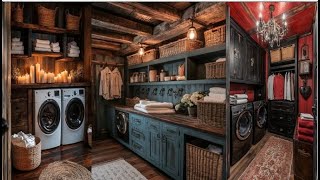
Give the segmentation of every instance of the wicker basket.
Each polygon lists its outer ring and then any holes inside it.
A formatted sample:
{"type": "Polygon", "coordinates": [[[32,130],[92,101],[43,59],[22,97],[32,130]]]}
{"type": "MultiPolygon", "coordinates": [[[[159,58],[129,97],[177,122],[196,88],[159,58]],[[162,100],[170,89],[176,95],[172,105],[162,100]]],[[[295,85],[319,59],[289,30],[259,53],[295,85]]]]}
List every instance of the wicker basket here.
{"type": "Polygon", "coordinates": [[[279,47],[278,49],[272,50],[270,50],[270,53],[271,63],[275,63],[281,61],[281,51],[279,47]]]}
{"type": "Polygon", "coordinates": [[[169,44],[164,45],[160,47],[159,48],[160,58],[175,55],[184,52],[200,48],[201,46],[202,48],[202,42],[197,40],[190,40],[186,38],[173,42],[169,43],[169,44]]]}
{"type": "Polygon", "coordinates": [[[197,115],[200,123],[203,124],[218,128],[225,128],[226,122],[226,107],[225,103],[217,103],[200,101],[198,102],[197,115]]]}
{"type": "Polygon", "coordinates": [[[78,16],[71,15],[67,9],[66,11],[66,29],[69,30],[79,30],[79,22],[80,24],[81,14],[80,17],[78,16]]]}
{"type": "Polygon", "coordinates": [[[216,78],[224,78],[226,77],[225,72],[225,68],[226,62],[224,61],[222,62],[215,62],[205,63],[206,71],[206,77],[207,79],[216,78]]]}
{"type": "Polygon", "coordinates": [[[215,153],[189,143],[186,143],[186,175],[188,180],[218,180],[222,179],[222,174],[223,156],[219,154],[215,153]]]}
{"type": "Polygon", "coordinates": [[[146,51],[144,55],[142,57],[142,62],[148,62],[153,60],[157,58],[157,51],[156,49],[153,49],[146,51]]]}
{"type": "Polygon", "coordinates": [[[17,169],[22,171],[26,171],[33,170],[39,166],[41,162],[41,141],[39,137],[35,137],[36,144],[34,147],[28,148],[17,146],[13,144],[12,145],[13,166],[17,169]]]}
{"type": "Polygon", "coordinates": [[[13,21],[23,23],[23,8],[24,8],[22,4],[21,6],[18,2],[17,6],[13,9],[12,17],[13,21]]]}
{"type": "Polygon", "coordinates": [[[129,66],[139,64],[143,63],[142,62],[142,57],[137,53],[129,56],[127,56],[128,64],[129,66]]]}
{"type": "Polygon", "coordinates": [[[226,38],[226,26],[224,25],[222,25],[206,31],[204,33],[205,42],[205,46],[207,47],[224,43],[226,38]]]}
{"type": "Polygon", "coordinates": [[[139,103],[140,99],[141,98],[126,98],[126,106],[133,107],[134,107],[134,105],[139,103]]]}
{"type": "Polygon", "coordinates": [[[57,11],[58,7],[55,8],[55,10],[49,9],[43,6],[39,5],[37,9],[38,9],[38,21],[39,25],[44,26],[50,27],[54,27],[55,25],[55,15],[57,11]]]}
{"type": "Polygon", "coordinates": [[[293,60],[293,59],[295,56],[295,44],[291,44],[291,45],[285,47],[281,47],[281,51],[282,61],[284,61],[293,60]]]}

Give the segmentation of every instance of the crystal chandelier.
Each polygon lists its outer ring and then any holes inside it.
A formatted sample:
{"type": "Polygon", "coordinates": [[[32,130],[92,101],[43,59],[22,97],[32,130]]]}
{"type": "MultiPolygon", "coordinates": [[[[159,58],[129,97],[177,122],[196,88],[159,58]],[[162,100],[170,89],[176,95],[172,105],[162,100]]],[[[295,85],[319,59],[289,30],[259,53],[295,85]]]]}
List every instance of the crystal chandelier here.
{"type": "MultiPolygon", "coordinates": [[[[277,23],[274,18],[272,13],[273,13],[275,8],[274,5],[270,5],[269,7],[270,13],[270,19],[268,22],[264,22],[262,19],[262,14],[260,11],[259,16],[259,21],[256,22],[257,28],[257,35],[259,39],[259,35],[264,43],[265,42],[269,43],[270,47],[274,47],[273,46],[275,42],[279,48],[280,45],[280,42],[282,38],[286,35],[288,30],[287,26],[286,17],[284,13],[282,17],[282,22],[281,26],[277,24],[277,23]]],[[[260,10],[262,10],[262,5],[261,3],[260,10]]]]}

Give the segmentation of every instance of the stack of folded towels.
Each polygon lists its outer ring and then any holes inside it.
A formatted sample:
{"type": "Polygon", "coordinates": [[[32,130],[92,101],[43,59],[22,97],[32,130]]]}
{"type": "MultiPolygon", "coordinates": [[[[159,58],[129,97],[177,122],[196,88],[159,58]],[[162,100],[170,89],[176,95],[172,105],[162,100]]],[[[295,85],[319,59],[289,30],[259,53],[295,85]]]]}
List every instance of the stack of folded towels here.
{"type": "Polygon", "coordinates": [[[12,44],[11,54],[24,54],[24,49],[23,42],[19,40],[21,39],[19,38],[12,38],[12,41],[11,46],[12,44]]]}
{"type": "Polygon", "coordinates": [[[134,110],[135,109],[142,112],[147,113],[164,114],[170,114],[175,113],[175,110],[173,108],[173,104],[168,102],[162,102],[152,101],[140,100],[140,102],[134,106],[134,110]]]}
{"type": "Polygon", "coordinates": [[[297,139],[299,140],[308,142],[313,143],[313,126],[314,128],[313,116],[310,114],[305,113],[301,113],[300,116],[299,118],[298,116],[298,128],[297,139]]]}
{"type": "Polygon", "coordinates": [[[208,102],[221,103],[225,103],[226,97],[226,89],[221,87],[213,87],[209,89],[209,95],[204,97],[204,102],[208,102]]]}
{"type": "Polygon", "coordinates": [[[57,43],[51,43],[50,45],[52,52],[56,52],[59,53],[60,51],[60,49],[59,42],[55,42],[57,43]]]}
{"type": "Polygon", "coordinates": [[[248,95],[246,94],[233,94],[235,95],[230,95],[230,104],[234,105],[243,104],[248,102],[248,95]]]}
{"type": "Polygon", "coordinates": [[[79,57],[80,51],[79,47],[78,47],[76,42],[75,41],[71,41],[73,42],[68,43],[68,50],[67,48],[68,53],[68,57],[79,57]]]}
{"type": "Polygon", "coordinates": [[[34,50],[36,51],[47,52],[51,52],[51,49],[50,42],[51,41],[47,40],[36,39],[34,42],[34,50]]]}

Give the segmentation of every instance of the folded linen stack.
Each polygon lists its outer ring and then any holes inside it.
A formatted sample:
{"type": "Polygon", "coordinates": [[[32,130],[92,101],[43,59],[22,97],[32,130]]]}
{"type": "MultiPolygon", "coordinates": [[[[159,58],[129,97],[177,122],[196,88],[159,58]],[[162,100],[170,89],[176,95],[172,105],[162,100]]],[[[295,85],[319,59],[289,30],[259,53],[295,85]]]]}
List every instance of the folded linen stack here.
{"type": "Polygon", "coordinates": [[[71,41],[73,42],[68,43],[68,50],[67,48],[68,52],[68,57],[79,57],[80,51],[79,47],[78,47],[76,42],[75,41],[71,41]]]}
{"type": "Polygon", "coordinates": [[[305,113],[301,113],[300,116],[299,118],[298,116],[298,130],[297,137],[299,140],[308,142],[313,143],[313,126],[314,128],[313,116],[310,114],[305,113]]]}
{"type": "Polygon", "coordinates": [[[234,105],[243,104],[248,102],[248,95],[246,94],[233,94],[235,95],[230,95],[230,104],[234,105]]]}
{"type": "Polygon", "coordinates": [[[36,51],[47,52],[51,52],[51,49],[50,42],[51,41],[47,40],[36,39],[34,42],[34,50],[36,51]]]}
{"type": "Polygon", "coordinates": [[[12,38],[12,41],[11,46],[12,44],[11,54],[24,54],[24,49],[23,42],[19,40],[21,39],[19,38],[12,38]]]}
{"type": "Polygon", "coordinates": [[[141,100],[139,103],[134,106],[134,110],[135,109],[142,112],[146,113],[165,114],[171,114],[175,113],[175,110],[173,108],[173,104],[168,102],[163,102],[151,101],[141,100]]]}
{"type": "Polygon", "coordinates": [[[225,103],[226,97],[226,90],[225,88],[217,87],[213,87],[209,89],[209,95],[204,97],[204,101],[206,102],[221,103],[225,103]]]}
{"type": "Polygon", "coordinates": [[[51,43],[50,46],[52,51],[55,52],[59,53],[60,51],[60,49],[59,42],[55,42],[57,43],[51,43]]]}

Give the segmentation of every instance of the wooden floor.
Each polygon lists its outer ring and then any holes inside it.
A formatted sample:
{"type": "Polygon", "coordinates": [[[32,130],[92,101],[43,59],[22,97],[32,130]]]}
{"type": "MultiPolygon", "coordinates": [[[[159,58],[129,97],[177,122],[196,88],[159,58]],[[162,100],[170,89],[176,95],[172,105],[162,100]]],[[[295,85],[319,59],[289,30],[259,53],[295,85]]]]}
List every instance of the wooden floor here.
{"type": "Polygon", "coordinates": [[[109,139],[105,140],[95,141],[93,145],[93,149],[91,149],[83,144],[84,143],[79,143],[71,145],[62,146],[54,149],[46,150],[42,152],[42,158],[41,165],[36,169],[32,171],[25,172],[19,171],[13,168],[12,179],[14,180],[37,179],[44,168],[50,163],[55,161],[64,160],[69,160],[78,163],[91,170],[92,166],[105,162],[121,158],[125,159],[129,163],[144,175],[147,179],[156,180],[170,179],[158,170],[153,166],[135,154],[113,139],[109,139]]]}

